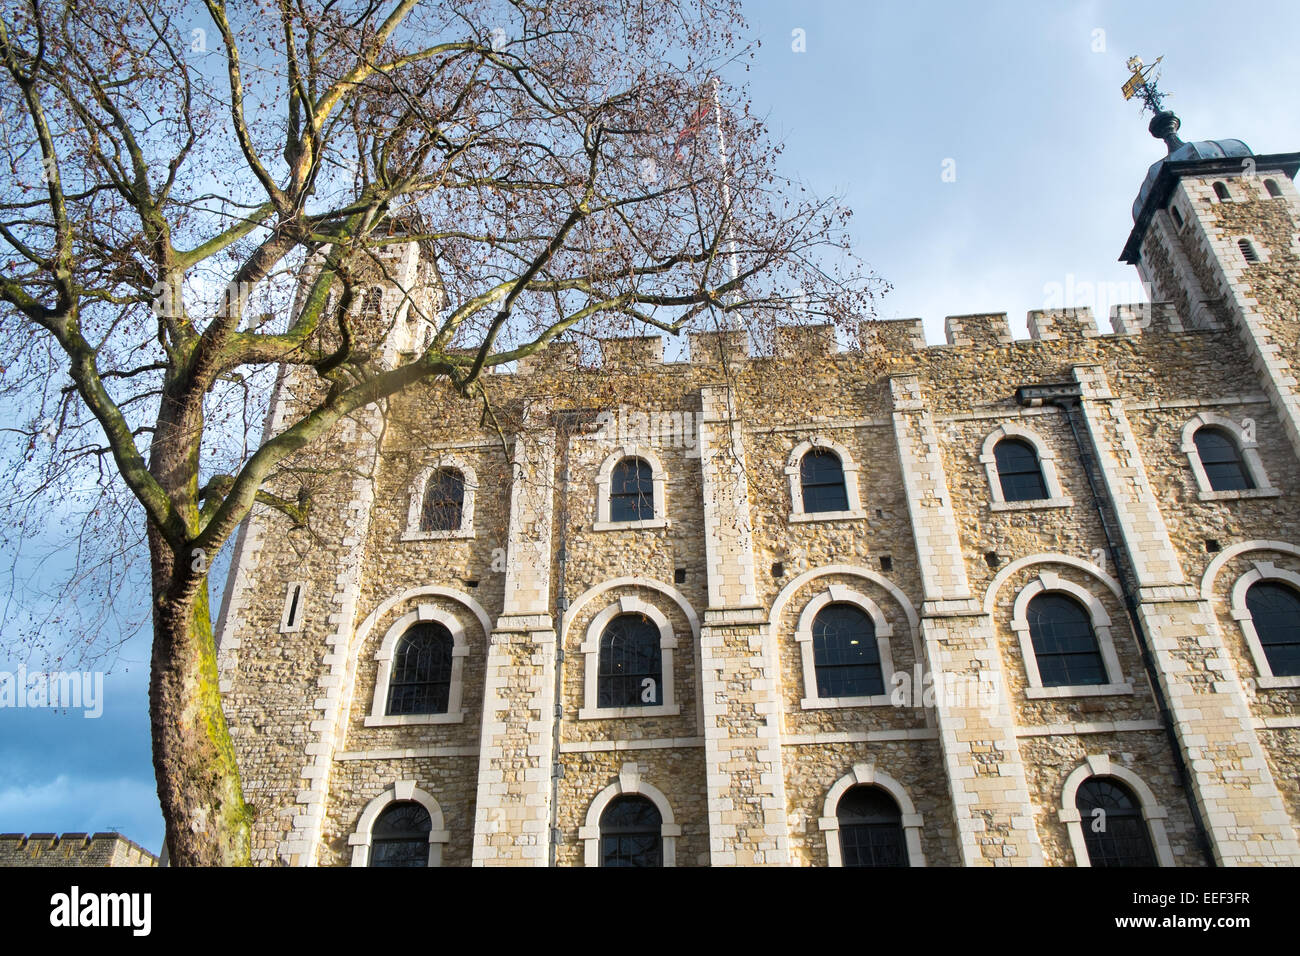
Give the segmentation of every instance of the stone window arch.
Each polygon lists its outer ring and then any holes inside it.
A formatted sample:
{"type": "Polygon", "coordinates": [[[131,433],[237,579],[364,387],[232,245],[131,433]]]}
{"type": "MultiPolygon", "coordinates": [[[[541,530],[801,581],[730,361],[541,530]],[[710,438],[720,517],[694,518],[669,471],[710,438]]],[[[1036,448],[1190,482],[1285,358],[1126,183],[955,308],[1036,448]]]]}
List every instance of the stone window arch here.
{"type": "Polygon", "coordinates": [[[362,812],[355,830],[349,837],[348,842],[352,849],[351,867],[366,867],[371,865],[371,854],[375,824],[386,809],[400,803],[413,803],[423,808],[428,814],[430,826],[428,837],[429,845],[428,867],[441,867],[443,845],[449,842],[449,833],[444,827],[443,814],[435,798],[417,787],[416,782],[407,780],[396,782],[368,803],[362,812]]]}
{"type": "Polygon", "coordinates": [[[677,716],[680,712],[680,706],[675,697],[674,664],[674,652],[677,647],[677,640],[670,622],[666,615],[655,606],[635,596],[625,595],[594,616],[589,624],[580,650],[584,657],[584,704],[579,711],[579,719],[592,719],[649,716],[677,716]],[[659,703],[636,706],[600,707],[599,702],[601,647],[606,631],[615,619],[625,615],[638,615],[650,623],[658,631],[662,681],[658,691],[659,703]]]}
{"type": "Polygon", "coordinates": [[[1300,674],[1276,674],[1269,648],[1261,638],[1254,612],[1260,609],[1251,596],[1260,597],[1259,585],[1281,587],[1293,598],[1300,599],[1300,574],[1278,567],[1271,562],[1258,561],[1234,583],[1231,594],[1231,615],[1239,623],[1257,674],[1255,678],[1257,686],[1267,689],[1300,687],[1300,674]]]}
{"type": "Polygon", "coordinates": [[[837,811],[841,800],[848,791],[857,786],[874,786],[888,794],[898,806],[907,856],[907,866],[924,867],[926,863],[921,843],[921,832],[924,822],[903,786],[895,779],[867,763],[854,764],[852,771],[839,779],[828,790],[818,828],[825,834],[828,867],[840,867],[844,865],[840,836],[840,819],[837,811]]]}
{"type": "Polygon", "coordinates": [[[1175,866],[1174,857],[1165,829],[1168,812],[1157,800],[1153,792],[1136,774],[1111,760],[1108,755],[1090,755],[1066,778],[1058,818],[1065,823],[1077,866],[1092,867],[1084,826],[1093,826],[1093,821],[1084,819],[1078,805],[1079,788],[1088,780],[1098,778],[1113,778],[1121,782],[1137,799],[1141,806],[1141,815],[1146,824],[1157,865],[1163,867],[1175,866]]]}
{"type": "Polygon", "coordinates": [[[1014,602],[1011,629],[1016,633],[1022,654],[1027,679],[1026,698],[1033,699],[1088,696],[1104,696],[1133,693],[1133,685],[1124,679],[1112,638],[1110,617],[1101,601],[1089,590],[1046,569],[1021,589],[1014,602]],[[1029,604],[1039,594],[1061,593],[1072,598],[1086,610],[1105,672],[1104,683],[1045,686],[1040,672],[1029,620],[1029,604]]]}
{"type": "Polygon", "coordinates": [[[463,456],[443,453],[437,460],[420,471],[410,486],[407,522],[401,540],[406,541],[463,538],[474,538],[475,503],[479,483],[475,470],[463,456]],[[425,520],[427,500],[432,489],[444,476],[452,472],[459,473],[461,494],[459,521],[456,527],[446,528],[435,527],[425,530],[430,524],[425,520]]]}
{"type": "Polygon", "coordinates": [[[391,726],[416,724],[458,723],[464,721],[463,694],[464,663],[469,651],[465,628],[456,616],[433,604],[421,604],[414,610],[396,620],[388,629],[375,655],[378,666],[371,711],[364,721],[365,726],[391,726]],[[411,714],[391,714],[387,712],[394,660],[400,641],[412,627],[424,622],[434,622],[445,628],[452,638],[450,680],[446,712],[411,714]]]}
{"type": "Polygon", "coordinates": [[[1283,198],[1283,194],[1277,182],[1273,179],[1269,178],[1264,181],[1266,192],[1269,198],[1283,198]]]}
{"type": "Polygon", "coordinates": [[[799,522],[853,519],[865,517],[866,513],[861,504],[859,489],[859,466],[846,447],[823,436],[816,436],[795,446],[788,458],[784,471],[787,476],[792,510],[788,521],[799,522]],[[842,472],[844,495],[847,506],[844,510],[810,511],[805,510],[803,487],[804,458],[811,453],[832,454],[837,458],[842,472]]]}
{"type": "Polygon", "coordinates": [[[660,458],[646,445],[628,445],[619,448],[604,460],[597,474],[597,519],[591,526],[593,531],[624,529],[637,529],[667,527],[669,523],[666,510],[666,471],[660,458]],[[629,459],[639,459],[649,467],[652,500],[653,504],[652,517],[633,520],[613,521],[611,502],[614,488],[616,468],[629,459]]]}
{"type": "Polygon", "coordinates": [[[832,583],[827,590],[816,595],[806,604],[796,625],[795,638],[799,646],[803,674],[804,696],[800,704],[805,710],[857,706],[883,706],[892,704],[889,690],[893,677],[893,664],[890,643],[893,633],[892,628],[879,606],[867,596],[845,585],[832,583]],[[814,624],[822,611],[836,604],[852,606],[865,613],[873,626],[884,692],[878,695],[847,697],[823,697],[819,695],[814,637],[814,624]]]}
{"type": "Polygon", "coordinates": [[[632,795],[644,797],[658,810],[661,821],[660,834],[662,841],[662,867],[676,867],[676,842],[681,834],[681,827],[676,821],[670,804],[662,792],[642,779],[642,772],[636,763],[624,763],[617,780],[597,794],[590,804],[584,823],[579,829],[578,836],[584,845],[584,865],[588,867],[601,867],[601,819],[609,805],[619,797],[632,795]]]}
{"type": "Polygon", "coordinates": [[[1056,454],[1036,432],[1015,423],[1003,423],[984,438],[979,461],[984,465],[991,495],[991,509],[995,511],[1069,507],[1073,502],[1062,490],[1057,471],[1056,454]],[[1032,448],[1037,458],[1040,473],[1047,496],[1037,499],[1008,501],[1005,496],[1002,478],[999,474],[997,447],[1005,440],[1022,442],[1032,448]]]}
{"type": "Polygon", "coordinates": [[[1217,181],[1213,183],[1213,191],[1218,201],[1231,201],[1232,197],[1226,185],[1223,182],[1217,181]]]}
{"type": "Polygon", "coordinates": [[[1281,492],[1270,484],[1259,454],[1252,420],[1246,419],[1247,427],[1225,416],[1207,412],[1201,412],[1188,421],[1182,429],[1180,450],[1186,454],[1198,488],[1198,498],[1203,501],[1253,497],[1275,497],[1281,492]],[[1197,435],[1207,428],[1210,434],[1216,433],[1234,445],[1249,488],[1216,489],[1198,447],[1197,435]]]}

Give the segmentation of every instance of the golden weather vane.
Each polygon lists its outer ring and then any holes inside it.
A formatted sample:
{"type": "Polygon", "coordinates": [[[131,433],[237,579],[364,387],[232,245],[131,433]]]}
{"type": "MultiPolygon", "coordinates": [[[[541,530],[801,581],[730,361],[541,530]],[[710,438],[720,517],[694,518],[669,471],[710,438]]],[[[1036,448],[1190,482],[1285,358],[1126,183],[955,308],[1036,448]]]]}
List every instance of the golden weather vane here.
{"type": "Polygon", "coordinates": [[[1161,112],[1163,99],[1167,94],[1158,90],[1156,84],[1159,74],[1152,75],[1164,57],[1159,57],[1149,66],[1145,66],[1139,57],[1133,56],[1127,61],[1126,65],[1132,74],[1122,87],[1125,100],[1138,96],[1144,101],[1144,107],[1155,113],[1161,112]]]}

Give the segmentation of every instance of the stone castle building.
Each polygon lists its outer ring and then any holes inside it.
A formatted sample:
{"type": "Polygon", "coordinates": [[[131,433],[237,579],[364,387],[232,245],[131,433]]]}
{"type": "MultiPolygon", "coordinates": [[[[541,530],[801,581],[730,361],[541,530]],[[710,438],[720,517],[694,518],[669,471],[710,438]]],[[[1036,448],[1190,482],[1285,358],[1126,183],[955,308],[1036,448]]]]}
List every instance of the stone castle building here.
{"type": "MultiPolygon", "coordinates": [[[[660,338],[607,339],[599,370],[575,364],[577,345],[561,343],[488,381],[506,420],[501,434],[475,404],[430,383],[342,424],[314,456],[313,512],[306,528],[259,508],[241,531],[219,627],[222,690],[255,827],[254,860],[266,865],[1202,865],[1300,864],[1300,198],[1293,182],[1300,154],[1256,155],[1238,140],[1184,144],[1166,128],[1171,151],[1142,184],[1124,257],[1152,287],[1154,304],[1116,307],[1103,334],[1087,309],[1031,312],[1028,340],[1014,340],[1003,314],[949,317],[946,345],[926,344],[919,319],[864,324],[856,347],[842,351],[826,329],[786,329],[777,357],[751,354],[742,333],[692,334],[688,361],[665,362],[660,338]]],[[[414,350],[425,331],[405,318],[402,288],[432,296],[419,247],[411,243],[391,262],[393,278],[374,305],[392,315],[391,353],[414,350]]],[[[279,385],[268,427],[278,429],[307,385],[290,378],[279,385]]]]}

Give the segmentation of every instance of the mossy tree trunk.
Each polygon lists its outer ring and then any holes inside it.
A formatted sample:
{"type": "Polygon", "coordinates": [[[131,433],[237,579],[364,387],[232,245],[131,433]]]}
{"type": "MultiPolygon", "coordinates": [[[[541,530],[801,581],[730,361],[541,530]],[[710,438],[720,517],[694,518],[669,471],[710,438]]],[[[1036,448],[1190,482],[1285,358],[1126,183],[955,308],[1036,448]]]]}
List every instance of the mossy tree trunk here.
{"type": "Polygon", "coordinates": [[[177,866],[238,866],[250,863],[251,814],[243,798],[240,778],[227,723],[220,702],[214,633],[211,620],[205,557],[198,553],[189,572],[201,572],[196,589],[191,574],[176,574],[176,560],[167,544],[151,534],[154,605],[154,633],[150,687],[150,718],[154,746],[153,757],[159,797],[165,821],[169,864],[177,866]],[[189,584],[178,594],[177,579],[189,584]]]}

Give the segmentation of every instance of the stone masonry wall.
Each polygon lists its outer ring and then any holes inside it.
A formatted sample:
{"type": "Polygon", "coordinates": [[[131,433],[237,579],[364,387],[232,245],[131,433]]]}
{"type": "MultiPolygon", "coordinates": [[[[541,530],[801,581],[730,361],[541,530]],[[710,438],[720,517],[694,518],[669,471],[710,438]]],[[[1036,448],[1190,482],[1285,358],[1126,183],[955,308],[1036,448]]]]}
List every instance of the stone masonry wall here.
{"type": "Polygon", "coordinates": [[[78,833],[52,834],[0,834],[0,867],[153,867],[158,865],[158,859],[151,853],[118,833],[105,832],[92,834],[78,833]]]}

